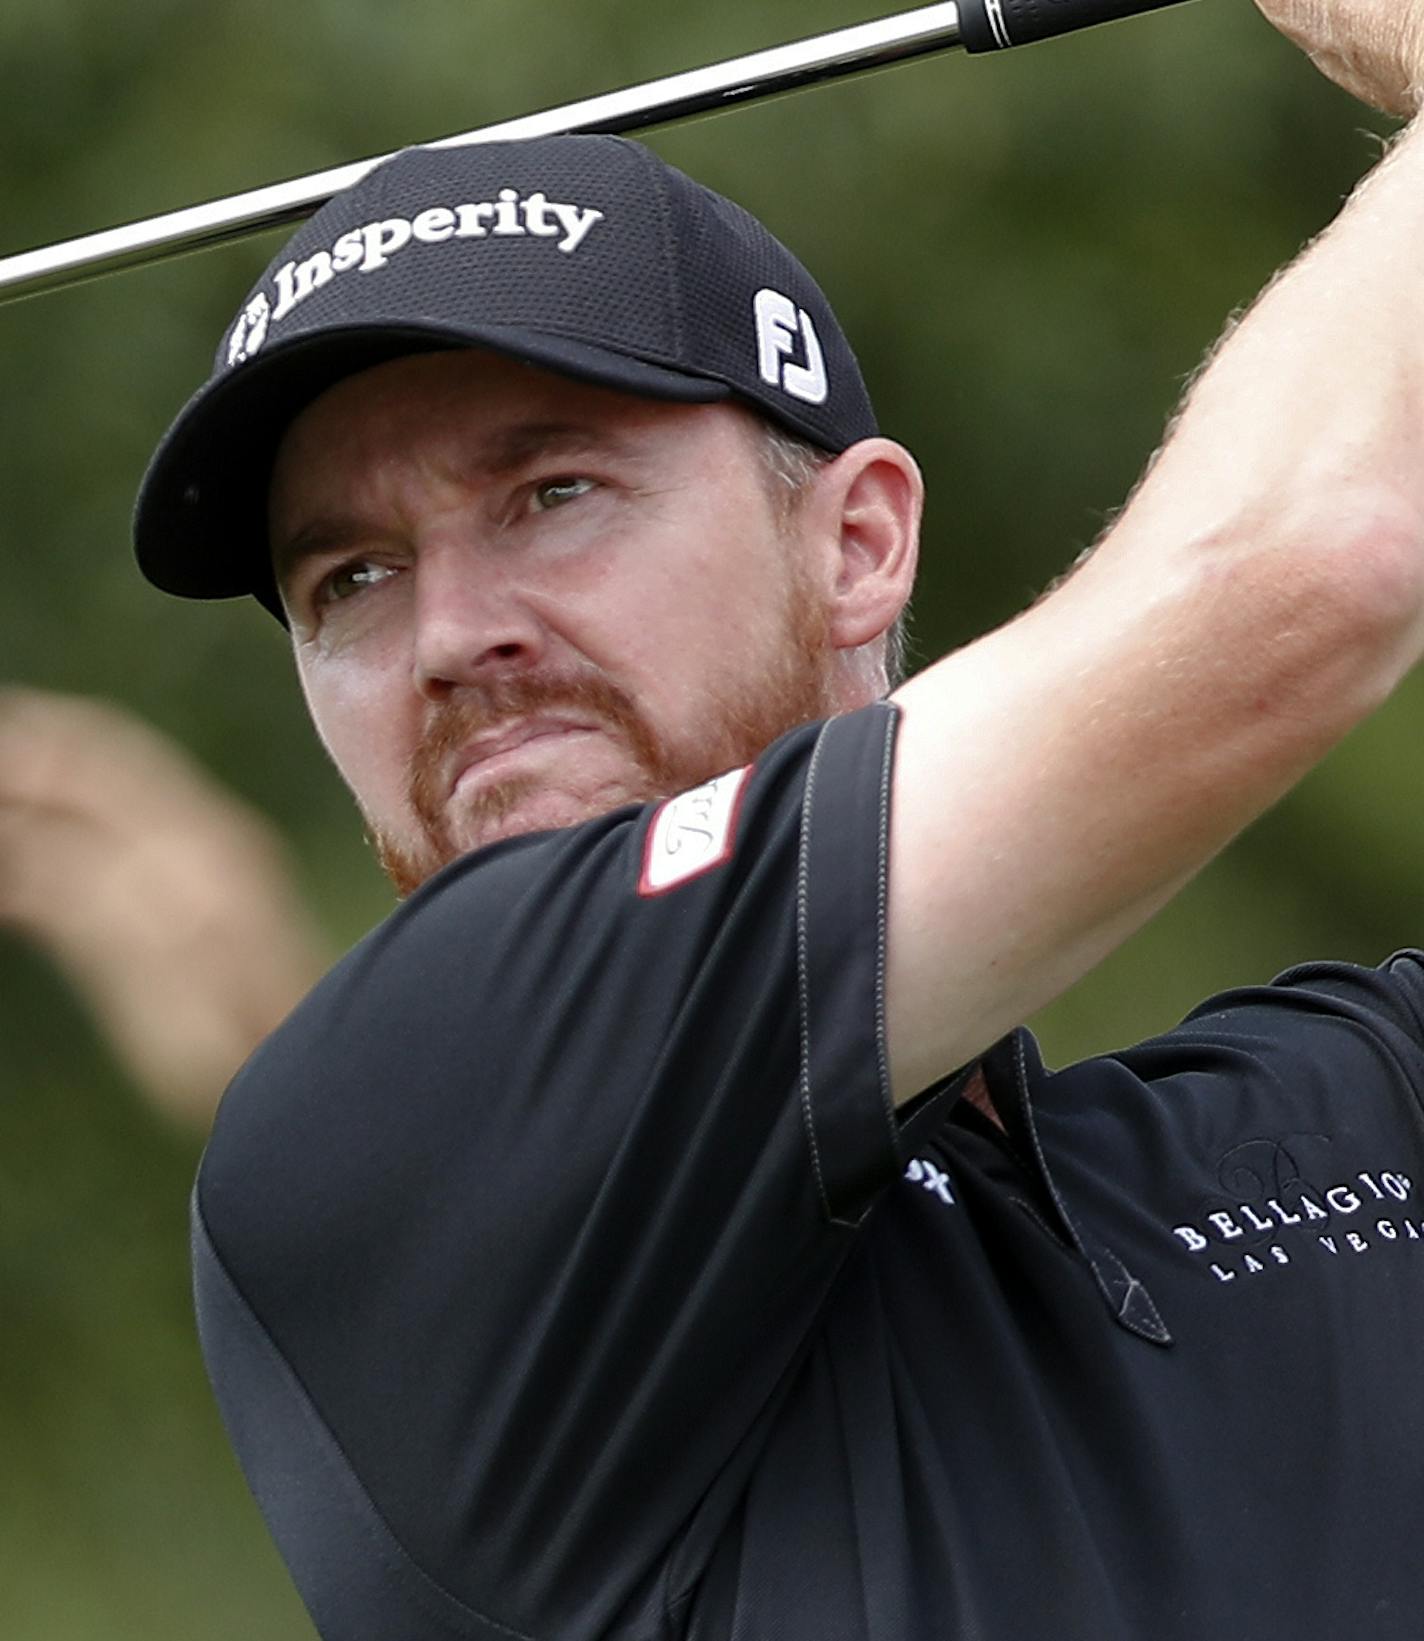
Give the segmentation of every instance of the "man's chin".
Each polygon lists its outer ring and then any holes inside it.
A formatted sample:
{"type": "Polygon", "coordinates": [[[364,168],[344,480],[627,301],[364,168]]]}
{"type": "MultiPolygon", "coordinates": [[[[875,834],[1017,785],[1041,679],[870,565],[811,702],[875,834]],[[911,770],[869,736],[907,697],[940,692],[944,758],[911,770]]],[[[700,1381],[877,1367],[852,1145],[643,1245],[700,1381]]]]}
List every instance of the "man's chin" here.
{"type": "Polygon", "coordinates": [[[437,826],[421,827],[417,835],[400,837],[372,824],[369,832],[380,864],[403,899],[453,861],[510,838],[576,826],[631,802],[644,802],[658,794],[625,784],[602,789],[596,797],[551,789],[533,777],[510,781],[479,793],[477,803],[456,805],[453,811],[442,815],[437,826]]]}

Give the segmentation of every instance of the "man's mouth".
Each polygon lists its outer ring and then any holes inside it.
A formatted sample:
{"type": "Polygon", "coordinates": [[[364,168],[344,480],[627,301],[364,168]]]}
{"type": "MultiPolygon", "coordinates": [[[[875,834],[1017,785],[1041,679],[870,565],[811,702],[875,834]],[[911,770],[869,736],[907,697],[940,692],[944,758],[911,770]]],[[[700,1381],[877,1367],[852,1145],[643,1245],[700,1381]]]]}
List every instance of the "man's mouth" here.
{"type": "Polygon", "coordinates": [[[452,797],[469,784],[496,776],[507,763],[513,765],[532,743],[562,739],[591,732],[592,725],[546,716],[535,716],[488,730],[472,738],[452,757],[448,791],[452,797]]]}

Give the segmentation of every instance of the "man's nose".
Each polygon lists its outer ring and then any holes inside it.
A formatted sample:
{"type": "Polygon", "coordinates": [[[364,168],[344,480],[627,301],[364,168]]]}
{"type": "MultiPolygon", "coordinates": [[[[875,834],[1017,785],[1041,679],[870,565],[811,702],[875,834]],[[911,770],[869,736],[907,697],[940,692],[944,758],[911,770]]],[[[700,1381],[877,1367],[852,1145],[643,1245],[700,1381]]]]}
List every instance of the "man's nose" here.
{"type": "Polygon", "coordinates": [[[438,700],[458,687],[487,680],[501,672],[521,670],[539,661],[547,647],[547,633],[527,592],[506,567],[490,563],[482,556],[453,544],[423,552],[415,569],[413,680],[419,693],[438,700]]]}

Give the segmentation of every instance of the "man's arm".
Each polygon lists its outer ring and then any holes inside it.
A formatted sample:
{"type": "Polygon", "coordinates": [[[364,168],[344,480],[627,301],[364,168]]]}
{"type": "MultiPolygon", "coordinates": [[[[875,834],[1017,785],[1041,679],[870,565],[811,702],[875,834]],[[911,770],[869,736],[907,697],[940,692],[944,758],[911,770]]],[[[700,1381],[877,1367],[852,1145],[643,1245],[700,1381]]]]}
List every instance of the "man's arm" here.
{"type": "MultiPolygon", "coordinates": [[[[1128,509],[1088,563],[1039,606],[904,685],[891,836],[887,1013],[895,1097],[901,1101],[970,1058],[1092,968],[1388,695],[1424,647],[1424,132],[1417,124],[1354,195],[1336,222],[1265,294],[1222,343],[1128,509]]],[[[1319,56],[1348,67],[1351,87],[1392,108],[1419,77],[1420,60],[1401,56],[1419,36],[1424,9],[1410,0],[1272,0],[1273,21],[1320,45],[1319,56]]]]}

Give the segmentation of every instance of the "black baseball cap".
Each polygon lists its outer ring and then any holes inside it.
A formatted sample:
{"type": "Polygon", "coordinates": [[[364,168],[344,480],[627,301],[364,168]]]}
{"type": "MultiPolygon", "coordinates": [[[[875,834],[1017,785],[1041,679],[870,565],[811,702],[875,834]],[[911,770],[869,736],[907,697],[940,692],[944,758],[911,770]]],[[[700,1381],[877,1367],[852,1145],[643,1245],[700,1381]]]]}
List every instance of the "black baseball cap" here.
{"type": "Polygon", "coordinates": [[[251,593],[281,618],[269,557],[266,510],[271,470],[284,431],[304,408],[339,380],[397,356],[477,345],[586,381],[650,398],[687,402],[744,400],[781,425],[832,453],[876,432],[875,416],[856,359],[820,289],[798,260],[750,214],[629,140],[603,136],[556,136],[515,142],[409,149],[378,166],[322,208],[286,243],[253,287],[219,345],[211,375],[168,429],[148,468],[135,507],[135,542],[140,569],[155,586],[183,597],[218,598],[251,593]]]}

